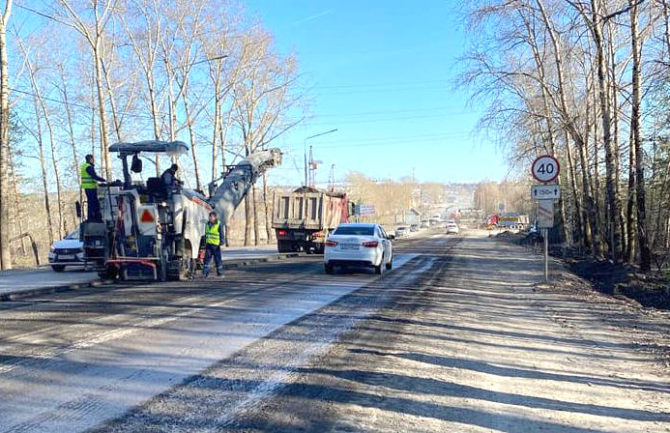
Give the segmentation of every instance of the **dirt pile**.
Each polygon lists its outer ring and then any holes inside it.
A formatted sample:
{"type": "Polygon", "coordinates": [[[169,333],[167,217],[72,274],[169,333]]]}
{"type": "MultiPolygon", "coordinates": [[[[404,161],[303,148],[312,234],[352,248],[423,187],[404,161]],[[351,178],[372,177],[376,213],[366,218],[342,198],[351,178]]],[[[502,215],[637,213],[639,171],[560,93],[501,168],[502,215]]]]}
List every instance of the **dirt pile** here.
{"type": "Polygon", "coordinates": [[[627,264],[615,263],[610,260],[600,260],[587,257],[585,258],[573,259],[569,258],[564,260],[569,266],[571,270],[581,277],[591,282],[593,288],[603,293],[615,296],[624,296],[638,302],[643,306],[649,308],[670,309],[670,287],[667,280],[660,275],[639,273],[635,267],[627,264]]]}
{"type": "MultiPolygon", "coordinates": [[[[593,289],[605,294],[617,297],[624,297],[637,302],[643,307],[670,310],[670,282],[662,275],[656,272],[640,273],[637,267],[627,264],[614,262],[610,260],[594,258],[577,249],[561,246],[551,246],[549,251],[551,256],[560,260],[566,264],[572,272],[591,283],[593,289]]],[[[495,237],[510,243],[529,246],[542,241],[541,234],[529,234],[502,232],[495,237]],[[530,239],[535,235],[538,239],[530,239]]]]}

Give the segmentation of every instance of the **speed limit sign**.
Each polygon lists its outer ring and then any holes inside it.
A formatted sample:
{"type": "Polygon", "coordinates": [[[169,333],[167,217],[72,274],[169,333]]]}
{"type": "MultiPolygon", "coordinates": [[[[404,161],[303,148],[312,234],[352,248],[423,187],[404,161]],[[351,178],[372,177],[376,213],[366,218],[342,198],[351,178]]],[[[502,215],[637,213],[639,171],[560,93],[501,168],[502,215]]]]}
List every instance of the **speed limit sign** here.
{"type": "Polygon", "coordinates": [[[552,155],[543,155],[536,158],[532,165],[531,171],[534,178],[540,182],[548,183],[554,180],[558,177],[560,170],[560,166],[557,160],[552,155]]]}

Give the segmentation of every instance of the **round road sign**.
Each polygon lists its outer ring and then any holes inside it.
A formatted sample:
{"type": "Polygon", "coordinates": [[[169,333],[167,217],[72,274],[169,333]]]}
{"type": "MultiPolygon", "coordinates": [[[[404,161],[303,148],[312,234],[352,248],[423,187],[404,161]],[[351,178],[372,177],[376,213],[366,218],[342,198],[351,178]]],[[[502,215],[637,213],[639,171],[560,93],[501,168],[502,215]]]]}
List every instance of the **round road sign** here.
{"type": "Polygon", "coordinates": [[[554,180],[558,177],[560,170],[560,166],[556,158],[550,155],[543,155],[536,158],[532,165],[531,172],[534,178],[540,182],[548,183],[554,180]]]}

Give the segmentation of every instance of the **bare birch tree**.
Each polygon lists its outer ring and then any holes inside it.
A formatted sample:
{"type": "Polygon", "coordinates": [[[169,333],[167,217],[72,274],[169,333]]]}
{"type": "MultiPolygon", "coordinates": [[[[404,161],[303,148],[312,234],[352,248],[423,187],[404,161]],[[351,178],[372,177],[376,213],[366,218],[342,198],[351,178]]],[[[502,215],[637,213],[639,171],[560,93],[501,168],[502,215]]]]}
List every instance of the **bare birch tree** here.
{"type": "Polygon", "coordinates": [[[8,170],[10,155],[10,138],[9,133],[10,129],[9,76],[9,72],[6,35],[9,21],[12,9],[12,0],[5,0],[3,9],[0,13],[0,269],[4,270],[12,268],[11,254],[9,238],[9,212],[10,204],[8,192],[9,188],[9,181],[8,170]]]}

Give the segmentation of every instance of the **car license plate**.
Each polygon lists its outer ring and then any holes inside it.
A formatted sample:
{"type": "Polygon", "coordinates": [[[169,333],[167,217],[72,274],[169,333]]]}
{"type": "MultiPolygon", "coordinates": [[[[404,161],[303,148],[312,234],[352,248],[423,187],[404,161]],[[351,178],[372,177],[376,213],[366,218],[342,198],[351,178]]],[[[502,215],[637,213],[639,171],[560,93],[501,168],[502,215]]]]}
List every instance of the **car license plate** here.
{"type": "Polygon", "coordinates": [[[75,256],[73,255],[59,255],[57,258],[57,260],[74,260],[75,258],[75,256]]]}
{"type": "Polygon", "coordinates": [[[345,244],[341,244],[341,249],[344,250],[357,250],[359,249],[359,245],[358,244],[346,243],[345,244]]]}

